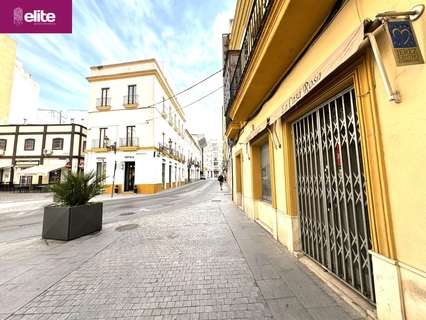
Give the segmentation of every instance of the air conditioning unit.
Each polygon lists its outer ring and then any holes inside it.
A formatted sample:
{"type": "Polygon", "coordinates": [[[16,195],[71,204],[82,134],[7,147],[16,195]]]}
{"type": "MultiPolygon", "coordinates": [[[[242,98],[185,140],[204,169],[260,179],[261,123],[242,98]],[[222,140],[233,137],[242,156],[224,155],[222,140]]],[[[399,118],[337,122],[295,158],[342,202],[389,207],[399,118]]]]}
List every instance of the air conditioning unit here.
{"type": "Polygon", "coordinates": [[[43,155],[45,156],[50,155],[53,153],[52,150],[48,149],[44,149],[43,151],[43,155]]]}

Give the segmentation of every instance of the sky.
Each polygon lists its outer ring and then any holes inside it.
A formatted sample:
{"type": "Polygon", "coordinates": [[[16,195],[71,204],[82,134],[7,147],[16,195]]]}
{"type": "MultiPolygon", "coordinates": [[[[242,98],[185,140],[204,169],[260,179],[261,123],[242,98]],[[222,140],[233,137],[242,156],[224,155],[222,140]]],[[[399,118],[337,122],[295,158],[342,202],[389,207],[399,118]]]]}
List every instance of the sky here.
{"type": "MultiPolygon", "coordinates": [[[[89,100],[88,91],[89,86],[86,78],[89,74],[89,66],[152,58],[156,58],[174,92],[179,92],[222,68],[221,34],[229,31],[229,21],[233,16],[237,0],[73,0],[73,34],[52,34],[12,35],[18,44],[17,55],[24,67],[40,85],[40,106],[44,108],[61,109],[87,109],[89,100]]],[[[187,128],[193,133],[203,133],[209,138],[220,138],[222,134],[222,121],[223,91],[219,90],[205,99],[184,109],[187,120],[187,128]]],[[[177,98],[183,107],[222,86],[222,72],[177,98]]]]}

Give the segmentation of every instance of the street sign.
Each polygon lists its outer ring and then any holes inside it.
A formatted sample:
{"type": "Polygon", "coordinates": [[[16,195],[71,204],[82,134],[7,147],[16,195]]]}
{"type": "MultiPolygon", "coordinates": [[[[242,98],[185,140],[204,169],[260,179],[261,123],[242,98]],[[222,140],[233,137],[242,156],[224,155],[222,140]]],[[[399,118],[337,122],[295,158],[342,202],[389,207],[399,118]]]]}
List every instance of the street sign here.
{"type": "Polygon", "coordinates": [[[407,19],[390,19],[386,21],[386,28],[392,44],[393,50],[397,65],[400,66],[418,64],[423,64],[424,62],[416,37],[411,21],[407,19]]]}

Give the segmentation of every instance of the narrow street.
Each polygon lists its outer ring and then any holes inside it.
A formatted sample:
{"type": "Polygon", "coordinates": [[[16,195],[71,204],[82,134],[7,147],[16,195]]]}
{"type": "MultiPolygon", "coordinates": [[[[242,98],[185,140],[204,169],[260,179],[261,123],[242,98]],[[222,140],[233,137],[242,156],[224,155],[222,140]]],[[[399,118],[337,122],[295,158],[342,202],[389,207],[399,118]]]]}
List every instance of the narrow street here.
{"type": "Polygon", "coordinates": [[[250,220],[232,204],[228,188],[221,192],[216,181],[202,181],[168,192],[140,199],[105,201],[105,228],[100,232],[68,242],[41,240],[36,234],[40,228],[41,210],[10,219],[8,234],[18,233],[14,242],[0,247],[0,319],[231,319],[317,319],[338,320],[365,319],[333,293],[257,224],[250,220]],[[35,224],[20,227],[25,221],[35,224]],[[28,238],[19,241],[19,234],[28,238]]]}
{"type": "MultiPolygon", "coordinates": [[[[201,200],[205,199],[213,186],[205,181],[198,181],[183,187],[144,197],[132,197],[115,199],[111,199],[107,196],[102,197],[107,199],[104,203],[103,221],[105,225],[115,222],[126,220],[130,217],[137,217],[141,215],[156,214],[173,208],[175,209],[196,203],[201,200]]],[[[23,202],[19,208],[24,208],[23,210],[13,209],[3,213],[0,208],[0,244],[6,242],[13,242],[41,236],[43,210],[41,204],[48,203],[52,196],[47,197],[43,194],[27,194],[28,202],[23,202]],[[31,204],[35,202],[38,207],[35,209],[31,208],[31,204]]],[[[21,194],[11,194],[15,199],[23,195],[21,194]]],[[[3,199],[8,197],[4,194],[0,194],[3,199]]]]}

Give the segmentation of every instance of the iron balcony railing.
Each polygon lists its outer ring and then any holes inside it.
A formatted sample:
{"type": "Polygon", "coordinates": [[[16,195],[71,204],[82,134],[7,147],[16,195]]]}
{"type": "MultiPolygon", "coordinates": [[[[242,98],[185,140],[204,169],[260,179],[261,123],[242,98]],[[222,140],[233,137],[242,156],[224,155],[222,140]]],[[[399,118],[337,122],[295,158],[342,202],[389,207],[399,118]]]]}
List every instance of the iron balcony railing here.
{"type": "Polygon", "coordinates": [[[97,98],[96,101],[96,106],[99,107],[111,106],[111,97],[100,97],[102,98],[97,98]]]}
{"type": "Polygon", "coordinates": [[[127,95],[123,97],[123,105],[131,105],[138,104],[138,95],[127,95]]]}
{"type": "Polygon", "coordinates": [[[105,140],[102,141],[98,139],[93,139],[91,145],[92,148],[106,148],[107,146],[107,145],[105,140]]]}
{"type": "Polygon", "coordinates": [[[130,137],[128,138],[120,138],[119,141],[119,147],[135,147],[139,146],[139,139],[136,137],[130,138],[130,137]]]}
{"type": "MultiPolygon", "coordinates": [[[[230,107],[232,104],[238,92],[247,67],[249,64],[253,53],[266,21],[274,0],[254,0],[249,19],[236,65],[234,72],[224,81],[231,81],[228,85],[229,89],[229,92],[224,94],[227,95],[228,101],[225,101],[226,108],[225,115],[228,115],[230,107]]],[[[225,89],[227,86],[225,83],[225,89]]]]}

